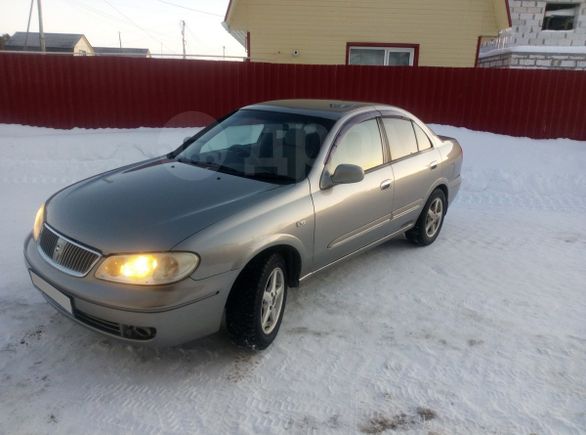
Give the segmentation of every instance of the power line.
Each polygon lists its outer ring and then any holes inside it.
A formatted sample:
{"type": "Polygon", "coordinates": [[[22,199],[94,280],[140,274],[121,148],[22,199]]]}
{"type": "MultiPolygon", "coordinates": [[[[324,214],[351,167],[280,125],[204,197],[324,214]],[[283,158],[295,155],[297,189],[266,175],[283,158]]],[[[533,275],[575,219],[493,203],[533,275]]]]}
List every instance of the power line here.
{"type": "MultiPolygon", "coordinates": [[[[87,0],[83,0],[80,4],[79,0],[65,0],[72,3],[71,4],[78,7],[82,9],[86,9],[89,11],[102,16],[107,19],[115,20],[118,23],[123,23],[128,24],[127,19],[125,18],[120,18],[120,17],[107,12],[101,9],[95,9],[84,3],[87,0]]],[[[152,28],[154,27],[149,27],[149,33],[158,37],[164,37],[169,38],[171,37],[168,32],[164,33],[153,29],[160,28],[160,27],[152,28]]],[[[119,24],[117,24],[117,28],[119,28],[119,24]]],[[[165,28],[169,28],[168,24],[165,28]]]]}
{"type": "Polygon", "coordinates": [[[223,15],[210,12],[192,8],[178,4],[174,3],[164,0],[157,0],[161,3],[162,3],[173,6],[183,9],[203,14],[213,16],[220,17],[224,17],[223,15]]]}
{"type": "MultiPolygon", "coordinates": [[[[159,43],[163,42],[154,37],[146,30],[141,26],[136,23],[128,16],[122,12],[108,1],[109,0],[102,0],[106,3],[120,15],[123,17],[130,23],[139,29],[146,35],[150,38],[158,43],[159,43]]],[[[169,51],[173,52],[174,50],[171,49],[163,43],[163,44],[169,51]]]]}
{"type": "Polygon", "coordinates": [[[127,20],[122,19],[118,16],[107,12],[101,9],[92,7],[88,5],[85,1],[79,2],[79,0],[67,0],[68,2],[73,4],[83,9],[86,9],[92,12],[105,18],[119,22],[124,22],[127,20]]]}
{"type": "Polygon", "coordinates": [[[202,42],[200,38],[192,31],[189,25],[186,26],[188,32],[189,32],[194,39],[195,42],[199,44],[200,43],[202,42]]]}
{"type": "Polygon", "coordinates": [[[79,9],[80,11],[87,12],[97,15],[108,21],[107,24],[114,28],[118,29],[121,23],[127,24],[126,20],[112,14],[106,12],[102,10],[98,10],[91,7],[85,4],[80,3],[78,0],[60,0],[67,2],[70,7],[72,6],[79,9]]]}

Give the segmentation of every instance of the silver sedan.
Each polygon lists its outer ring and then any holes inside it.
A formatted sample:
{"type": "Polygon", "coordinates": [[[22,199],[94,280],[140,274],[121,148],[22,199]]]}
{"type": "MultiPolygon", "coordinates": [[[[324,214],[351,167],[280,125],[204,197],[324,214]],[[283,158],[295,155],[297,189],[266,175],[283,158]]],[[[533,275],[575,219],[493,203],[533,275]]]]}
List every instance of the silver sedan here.
{"type": "Polygon", "coordinates": [[[462,151],[456,139],[437,136],[412,114],[390,105],[318,100],[289,100],[267,102],[242,108],[197,133],[168,155],[123,167],[83,180],[54,194],[37,212],[32,233],[25,240],[24,254],[32,282],[57,310],[90,329],[130,342],[166,346],[183,343],[218,331],[224,318],[227,330],[237,344],[263,350],[276,338],[285,310],[288,288],[297,286],[306,278],[402,233],[418,247],[432,244],[440,232],[448,206],[456,198],[461,182],[462,151]]]}

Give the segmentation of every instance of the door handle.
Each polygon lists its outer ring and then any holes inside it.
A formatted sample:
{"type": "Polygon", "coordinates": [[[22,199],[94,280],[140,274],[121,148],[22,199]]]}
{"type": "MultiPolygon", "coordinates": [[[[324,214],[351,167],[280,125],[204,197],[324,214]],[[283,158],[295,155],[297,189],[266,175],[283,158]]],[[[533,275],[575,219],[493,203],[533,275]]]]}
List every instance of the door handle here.
{"type": "Polygon", "coordinates": [[[385,190],[391,187],[392,185],[392,180],[388,179],[381,182],[380,187],[381,190],[385,190]]]}
{"type": "Polygon", "coordinates": [[[438,164],[437,160],[432,161],[429,165],[429,168],[432,170],[437,168],[438,164]]]}

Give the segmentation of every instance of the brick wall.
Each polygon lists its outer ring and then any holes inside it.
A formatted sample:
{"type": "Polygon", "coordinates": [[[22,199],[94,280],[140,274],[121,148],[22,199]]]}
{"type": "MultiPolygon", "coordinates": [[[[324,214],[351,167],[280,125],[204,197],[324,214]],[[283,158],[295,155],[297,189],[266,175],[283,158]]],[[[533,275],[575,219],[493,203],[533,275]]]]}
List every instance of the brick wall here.
{"type": "Polygon", "coordinates": [[[512,52],[510,51],[505,53],[500,53],[480,58],[478,64],[480,67],[497,68],[522,68],[541,69],[586,70],[586,54],[572,54],[550,53],[525,53],[518,51],[512,52]]]}
{"type": "Polygon", "coordinates": [[[512,23],[512,39],[513,45],[579,46],[586,46],[586,0],[577,1],[566,0],[531,1],[521,0],[509,0],[512,23]],[[574,29],[570,31],[543,31],[542,29],[545,10],[547,3],[576,3],[578,7],[578,11],[575,22],[574,29]]]}

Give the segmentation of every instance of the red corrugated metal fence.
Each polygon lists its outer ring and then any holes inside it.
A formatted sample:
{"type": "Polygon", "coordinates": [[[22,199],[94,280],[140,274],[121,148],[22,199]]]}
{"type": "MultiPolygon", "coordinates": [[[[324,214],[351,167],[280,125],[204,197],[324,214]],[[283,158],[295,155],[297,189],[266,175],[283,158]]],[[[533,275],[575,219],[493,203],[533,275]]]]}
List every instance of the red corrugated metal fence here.
{"type": "Polygon", "coordinates": [[[513,135],[540,138],[565,137],[586,141],[586,72],[571,71],[517,70],[474,68],[394,68],[351,66],[292,65],[239,62],[194,61],[108,57],[80,57],[48,55],[10,54],[2,53],[0,59],[0,122],[65,128],[76,127],[122,127],[188,125],[201,125],[208,122],[209,116],[217,117],[242,105],[279,98],[331,98],[379,102],[397,105],[411,111],[425,121],[513,135]]]}

